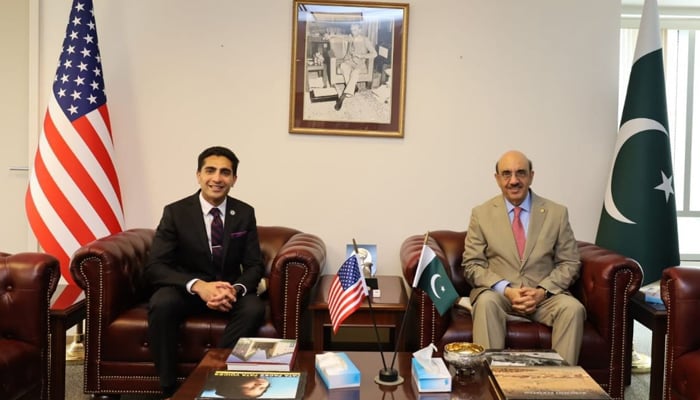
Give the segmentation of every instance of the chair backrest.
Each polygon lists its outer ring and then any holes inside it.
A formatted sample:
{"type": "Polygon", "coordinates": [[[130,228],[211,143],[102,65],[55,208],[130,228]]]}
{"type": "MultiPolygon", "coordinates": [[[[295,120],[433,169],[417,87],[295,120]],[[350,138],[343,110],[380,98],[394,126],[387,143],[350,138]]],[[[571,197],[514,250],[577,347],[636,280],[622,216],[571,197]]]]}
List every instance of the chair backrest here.
{"type": "MultiPolygon", "coordinates": [[[[73,258],[74,267],[72,271],[74,277],[81,287],[85,285],[84,280],[79,274],[80,267],[76,261],[95,256],[105,262],[110,262],[129,271],[124,276],[129,277],[130,281],[126,287],[120,285],[113,289],[121,291],[135,302],[145,301],[151,295],[147,285],[143,279],[143,271],[146,265],[155,233],[155,229],[145,228],[135,228],[100,239],[77,250],[73,258]]],[[[291,228],[276,226],[258,226],[258,232],[265,273],[265,277],[269,278],[275,260],[281,249],[290,238],[301,232],[291,228]]]]}
{"type": "Polygon", "coordinates": [[[282,247],[291,237],[300,232],[300,231],[291,228],[276,226],[257,226],[261,251],[265,268],[265,276],[269,277],[274,260],[282,247]]]}

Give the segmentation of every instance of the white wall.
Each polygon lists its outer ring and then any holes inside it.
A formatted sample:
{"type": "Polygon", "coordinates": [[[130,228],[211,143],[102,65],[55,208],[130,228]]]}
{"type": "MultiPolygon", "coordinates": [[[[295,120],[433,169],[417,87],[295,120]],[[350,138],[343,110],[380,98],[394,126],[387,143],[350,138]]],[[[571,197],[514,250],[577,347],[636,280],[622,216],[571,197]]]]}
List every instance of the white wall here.
{"type": "Polygon", "coordinates": [[[27,187],[27,172],[14,168],[27,166],[28,143],[28,111],[29,97],[27,88],[29,76],[28,66],[29,42],[29,31],[28,26],[29,4],[23,0],[12,0],[0,4],[0,48],[2,52],[0,66],[0,186],[4,192],[0,208],[0,252],[16,253],[27,249],[28,224],[24,221],[24,193],[27,187]]]}
{"type": "MultiPolygon", "coordinates": [[[[285,225],[319,235],[326,242],[329,258],[324,273],[334,273],[343,261],[347,242],[377,243],[379,273],[399,274],[398,253],[401,242],[409,235],[437,229],[465,230],[471,208],[499,192],[492,175],[495,161],[506,149],[519,148],[532,158],[536,175],[533,190],[569,206],[572,225],[579,240],[594,240],[616,132],[619,2],[578,0],[415,0],[409,3],[405,137],[401,139],[288,134],[288,110],[293,2],[289,0],[248,1],[214,0],[95,0],[95,13],[122,190],[127,227],[156,227],[163,205],[196,191],[196,156],[205,146],[229,145],[242,160],[233,195],[256,206],[259,225],[285,225]]],[[[68,18],[70,0],[37,0],[39,5],[39,106],[41,120],[68,18]]]]}

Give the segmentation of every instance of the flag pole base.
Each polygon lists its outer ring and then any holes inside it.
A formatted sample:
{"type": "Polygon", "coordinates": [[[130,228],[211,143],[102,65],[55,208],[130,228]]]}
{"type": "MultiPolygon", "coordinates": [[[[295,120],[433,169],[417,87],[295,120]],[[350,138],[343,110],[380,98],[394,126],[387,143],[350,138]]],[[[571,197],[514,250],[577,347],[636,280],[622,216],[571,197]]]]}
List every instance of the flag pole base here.
{"type": "Polygon", "coordinates": [[[66,353],[66,364],[80,364],[84,361],[85,351],[82,334],[77,334],[71,344],[67,346],[66,353]]]}
{"type": "Polygon", "coordinates": [[[399,376],[397,370],[392,368],[384,368],[379,371],[379,375],[374,377],[375,383],[382,385],[393,386],[401,385],[404,381],[403,377],[399,376]]]}

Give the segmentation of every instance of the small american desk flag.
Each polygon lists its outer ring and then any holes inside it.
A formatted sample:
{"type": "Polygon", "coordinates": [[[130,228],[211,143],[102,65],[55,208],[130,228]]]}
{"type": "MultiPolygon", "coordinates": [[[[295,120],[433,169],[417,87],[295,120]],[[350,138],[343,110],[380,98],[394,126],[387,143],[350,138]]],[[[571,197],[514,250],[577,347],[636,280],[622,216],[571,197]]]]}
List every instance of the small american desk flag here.
{"type": "Polygon", "coordinates": [[[62,275],[71,286],[73,281],[69,272],[69,260],[73,253],[81,246],[101,237],[123,230],[123,214],[119,182],[112,158],[113,146],[94,16],[92,0],[74,0],[72,6],[61,53],[48,104],[25,199],[25,208],[30,225],[41,247],[59,259],[62,275]]]}
{"type": "Polygon", "coordinates": [[[334,334],[337,332],[342,322],[359,308],[362,302],[367,295],[368,290],[356,257],[354,252],[341,266],[332,282],[329,294],[328,302],[330,315],[334,334]]]}

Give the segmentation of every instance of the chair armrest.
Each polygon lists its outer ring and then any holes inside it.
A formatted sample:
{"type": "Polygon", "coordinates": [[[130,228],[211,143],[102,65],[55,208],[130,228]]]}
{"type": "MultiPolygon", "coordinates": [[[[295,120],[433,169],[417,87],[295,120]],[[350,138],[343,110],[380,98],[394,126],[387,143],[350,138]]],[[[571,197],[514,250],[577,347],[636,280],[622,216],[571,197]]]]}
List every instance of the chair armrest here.
{"type": "Polygon", "coordinates": [[[70,268],[71,273],[77,285],[84,290],[87,300],[87,319],[92,322],[87,326],[102,329],[124,311],[145,300],[147,294],[143,286],[142,275],[155,231],[151,229],[131,229],[99,239],[80,248],[73,255],[70,268]]]}
{"type": "Polygon", "coordinates": [[[311,234],[298,232],[291,236],[280,248],[273,260],[269,276],[269,298],[273,324],[283,338],[298,338],[300,334],[300,321],[306,309],[313,290],[317,282],[326,258],[326,248],[324,242],[318,237],[311,234]]]}
{"type": "Polygon", "coordinates": [[[0,337],[13,339],[25,342],[42,349],[42,362],[46,362],[46,352],[48,348],[49,328],[49,314],[51,298],[57,287],[60,277],[59,261],[54,257],[45,253],[26,253],[11,254],[0,253],[0,286],[3,290],[3,299],[0,303],[0,337]]]}
{"type": "MultiPolygon", "coordinates": [[[[61,277],[59,262],[55,257],[46,253],[27,252],[15,254],[0,253],[0,286],[2,293],[0,304],[0,338],[10,340],[0,340],[3,344],[2,351],[9,352],[11,361],[13,352],[30,353],[26,345],[23,350],[7,350],[18,345],[17,341],[26,343],[39,350],[40,358],[37,364],[32,365],[34,361],[28,362],[29,357],[22,356],[22,361],[12,366],[21,368],[29,376],[33,376],[31,371],[41,368],[40,386],[41,390],[40,398],[48,398],[51,369],[51,339],[50,314],[51,300],[61,277]]],[[[11,397],[16,385],[25,386],[16,381],[13,383],[1,382],[3,389],[8,389],[11,397]]],[[[2,356],[3,371],[7,365],[7,358],[2,356]]],[[[0,393],[7,392],[0,389],[0,393]]]]}
{"type": "Polygon", "coordinates": [[[676,359],[685,354],[700,349],[700,332],[695,324],[700,316],[700,268],[694,267],[673,267],[665,269],[662,273],[661,284],[661,295],[667,310],[668,326],[668,336],[666,354],[668,367],[676,359]]]}
{"type": "Polygon", "coordinates": [[[626,317],[630,299],[639,289],[643,276],[642,270],[638,263],[634,260],[588,242],[578,241],[578,245],[582,264],[580,277],[570,290],[574,296],[581,301],[587,311],[587,318],[596,328],[601,336],[609,341],[620,340],[623,336],[625,325],[630,324],[626,317]]]}

